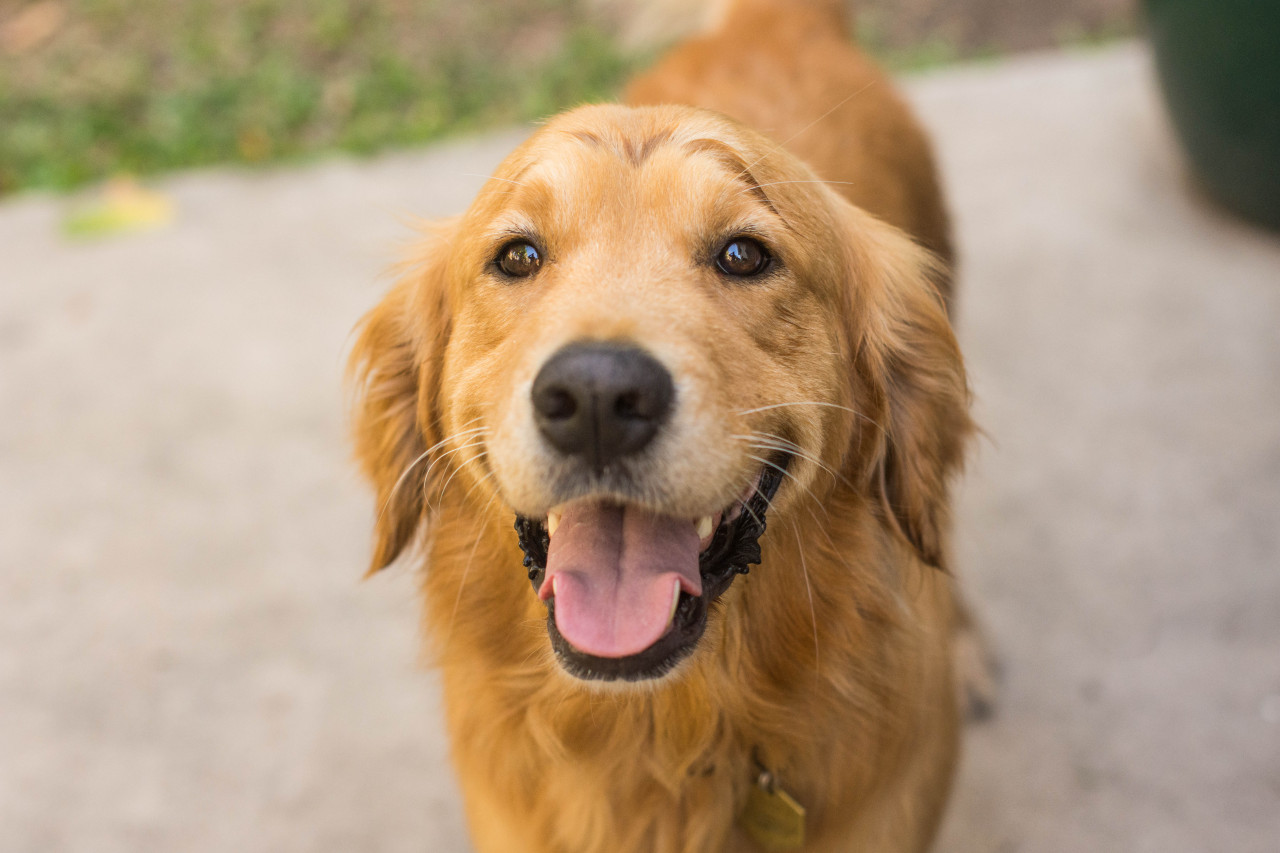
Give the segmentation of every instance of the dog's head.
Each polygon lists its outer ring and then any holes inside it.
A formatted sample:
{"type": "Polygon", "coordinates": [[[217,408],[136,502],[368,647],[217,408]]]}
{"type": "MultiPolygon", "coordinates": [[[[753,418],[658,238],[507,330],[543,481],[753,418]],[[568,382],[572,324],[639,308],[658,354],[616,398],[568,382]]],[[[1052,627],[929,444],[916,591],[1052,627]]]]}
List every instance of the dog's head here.
{"type": "Polygon", "coordinates": [[[721,117],[694,109],[597,106],[576,110],[551,121],[505,161],[463,217],[441,226],[425,246],[420,262],[366,319],[352,359],[361,390],[355,421],[358,455],[379,496],[374,569],[390,563],[412,539],[426,511],[422,479],[516,521],[527,565],[487,566],[478,571],[527,572],[547,610],[551,641],[564,668],[584,679],[659,677],[694,649],[708,620],[708,604],[754,561],[765,521],[844,488],[862,496],[889,535],[901,536],[927,564],[942,565],[947,476],[958,463],[968,420],[964,370],[935,284],[937,264],[905,236],[855,208],[771,142],[721,117]]]}

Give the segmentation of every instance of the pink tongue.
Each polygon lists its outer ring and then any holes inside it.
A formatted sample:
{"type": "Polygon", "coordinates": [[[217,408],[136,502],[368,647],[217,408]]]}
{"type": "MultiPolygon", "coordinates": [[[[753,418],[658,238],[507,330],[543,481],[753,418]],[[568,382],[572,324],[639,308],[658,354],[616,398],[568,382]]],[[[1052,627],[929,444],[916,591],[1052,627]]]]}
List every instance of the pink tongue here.
{"type": "Polygon", "coordinates": [[[657,515],[638,508],[589,502],[567,506],[549,546],[545,578],[538,595],[544,600],[555,595],[555,621],[560,634],[579,651],[600,657],[619,658],[642,652],[661,638],[666,629],[676,586],[693,595],[701,595],[701,581],[698,564],[699,540],[693,521],[657,515]]]}

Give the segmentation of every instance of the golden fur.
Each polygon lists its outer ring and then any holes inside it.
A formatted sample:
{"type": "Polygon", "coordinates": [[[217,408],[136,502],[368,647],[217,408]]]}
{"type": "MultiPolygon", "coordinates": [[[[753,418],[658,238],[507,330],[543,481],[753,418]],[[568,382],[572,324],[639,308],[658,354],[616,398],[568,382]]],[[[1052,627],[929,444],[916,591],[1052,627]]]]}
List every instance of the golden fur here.
{"type": "Polygon", "coordinates": [[[941,817],[958,745],[951,648],[961,616],[947,569],[948,481],[958,468],[970,426],[965,373],[944,305],[950,244],[928,144],[885,77],[846,42],[836,3],[744,0],[733,5],[721,30],[681,47],[630,87],[627,106],[587,106],[552,119],[505,161],[464,216],[438,225],[385,300],[366,317],[351,360],[358,387],[353,427],[358,459],[378,495],[373,570],[416,544],[425,563],[426,625],[444,681],[449,735],[477,851],[743,851],[756,849],[736,824],[760,760],[807,810],[808,850],[901,853],[926,850],[941,817]],[[798,450],[762,537],[763,562],[724,594],[693,657],[661,680],[610,688],[575,680],[560,669],[549,648],[545,607],[529,587],[512,524],[515,513],[543,517],[557,498],[547,491],[546,454],[529,422],[528,387],[539,365],[563,344],[583,338],[636,341],[664,361],[682,384],[683,402],[652,471],[658,510],[696,518],[740,494],[770,436],[785,436],[798,450]],[[746,226],[765,236],[784,265],[767,285],[722,281],[699,254],[706,241],[746,226]],[[504,239],[533,229],[546,242],[548,262],[534,281],[501,282],[485,271],[504,239]]]}

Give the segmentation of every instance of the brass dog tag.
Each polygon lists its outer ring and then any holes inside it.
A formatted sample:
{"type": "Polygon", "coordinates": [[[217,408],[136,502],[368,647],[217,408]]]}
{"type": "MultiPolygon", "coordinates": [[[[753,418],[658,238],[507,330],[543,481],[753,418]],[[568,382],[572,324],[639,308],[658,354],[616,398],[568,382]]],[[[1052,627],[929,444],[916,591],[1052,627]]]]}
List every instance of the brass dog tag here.
{"type": "Polygon", "coordinates": [[[746,805],[740,817],[740,825],[761,847],[771,851],[787,851],[802,848],[805,840],[805,809],[787,793],[776,786],[771,774],[764,770],[749,793],[746,805]]]}

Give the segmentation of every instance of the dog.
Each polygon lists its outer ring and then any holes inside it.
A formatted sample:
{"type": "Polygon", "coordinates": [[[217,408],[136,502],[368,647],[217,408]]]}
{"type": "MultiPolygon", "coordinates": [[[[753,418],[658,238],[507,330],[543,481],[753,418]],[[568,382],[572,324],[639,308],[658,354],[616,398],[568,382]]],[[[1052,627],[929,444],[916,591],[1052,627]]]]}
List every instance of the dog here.
{"type": "Polygon", "coordinates": [[[387,296],[364,318],[351,357],[355,454],[378,502],[371,572],[409,551],[422,565],[429,644],[443,678],[447,727],[477,851],[924,851],[932,841],[947,798],[958,747],[955,655],[967,622],[948,564],[949,490],[972,430],[965,368],[949,320],[951,248],[945,207],[928,141],[886,77],[849,43],[843,4],[821,0],[736,0],[715,29],[678,47],[628,87],[624,104],[583,106],[550,119],[501,164],[464,215],[433,226],[387,296]]]}

